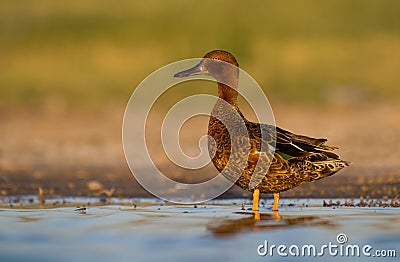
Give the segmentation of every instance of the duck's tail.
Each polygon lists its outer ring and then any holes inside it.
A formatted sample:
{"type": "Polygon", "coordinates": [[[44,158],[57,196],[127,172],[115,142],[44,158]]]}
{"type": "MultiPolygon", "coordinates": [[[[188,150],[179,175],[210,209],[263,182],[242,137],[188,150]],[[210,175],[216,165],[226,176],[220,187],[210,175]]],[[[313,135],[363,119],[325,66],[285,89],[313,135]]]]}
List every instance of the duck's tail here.
{"type": "Polygon", "coordinates": [[[348,166],[352,163],[342,160],[336,155],[329,152],[321,152],[321,151],[317,153],[312,153],[305,157],[296,158],[289,160],[293,168],[298,170],[306,176],[308,176],[310,181],[317,180],[334,174],[343,168],[348,166]]]}
{"type": "Polygon", "coordinates": [[[343,168],[348,166],[351,164],[350,162],[338,159],[331,159],[333,160],[328,160],[322,161],[312,162],[312,168],[311,175],[314,179],[312,180],[317,180],[324,177],[330,176],[334,174],[343,168]]]}

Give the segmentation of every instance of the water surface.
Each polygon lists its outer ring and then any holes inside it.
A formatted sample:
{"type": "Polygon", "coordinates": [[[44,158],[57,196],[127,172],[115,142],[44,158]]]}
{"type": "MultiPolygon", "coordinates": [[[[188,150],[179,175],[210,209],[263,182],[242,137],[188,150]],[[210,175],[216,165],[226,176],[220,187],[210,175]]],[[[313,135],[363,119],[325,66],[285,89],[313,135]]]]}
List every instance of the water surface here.
{"type": "MultiPolygon", "coordinates": [[[[394,249],[399,257],[400,231],[400,208],[321,207],[322,200],[283,200],[284,207],[276,215],[267,207],[261,207],[259,215],[249,211],[250,205],[246,205],[243,211],[241,204],[247,200],[236,199],[209,203],[195,206],[181,206],[146,200],[128,201],[106,205],[90,205],[84,210],[78,210],[72,205],[36,208],[17,207],[0,209],[0,261],[28,260],[33,261],[69,261],[74,260],[83,261],[211,261],[290,261],[294,258],[283,257],[275,252],[272,257],[268,254],[260,257],[256,249],[267,241],[269,245],[314,245],[318,248],[324,244],[337,244],[337,234],[344,233],[347,238],[346,244],[371,245],[374,249],[394,249]]],[[[344,258],[350,260],[356,259],[366,261],[383,259],[362,256],[358,257],[332,256],[326,253],[323,258],[298,257],[297,260],[307,261],[312,260],[337,261],[344,258]]],[[[387,262],[397,258],[385,258],[387,262]]]]}

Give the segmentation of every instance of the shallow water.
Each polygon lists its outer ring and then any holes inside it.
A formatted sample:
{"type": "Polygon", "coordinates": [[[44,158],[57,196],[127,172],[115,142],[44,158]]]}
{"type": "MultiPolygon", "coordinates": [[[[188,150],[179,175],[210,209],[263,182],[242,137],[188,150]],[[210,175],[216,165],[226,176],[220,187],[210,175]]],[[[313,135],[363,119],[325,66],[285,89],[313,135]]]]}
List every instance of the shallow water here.
{"type": "MultiPolygon", "coordinates": [[[[273,250],[273,256],[269,253],[261,257],[257,252],[258,246],[268,241],[268,245],[284,245],[288,248],[292,245],[314,245],[317,249],[317,255],[322,245],[331,243],[338,245],[337,238],[338,233],[344,233],[348,240],[343,245],[345,249],[348,244],[362,246],[369,244],[372,248],[370,254],[379,249],[395,250],[398,259],[400,255],[400,208],[369,208],[347,207],[334,208],[321,207],[322,200],[283,200],[284,207],[276,215],[268,207],[260,207],[259,218],[249,210],[250,205],[246,205],[243,211],[240,204],[246,200],[235,199],[208,203],[196,207],[165,204],[161,202],[145,200],[136,200],[136,207],[128,201],[123,201],[118,204],[102,205],[89,205],[85,211],[77,210],[73,205],[51,208],[0,208],[0,261],[28,260],[33,261],[68,261],[72,260],[101,261],[237,261],[291,261],[293,256],[283,257],[273,250]]],[[[339,258],[358,261],[381,260],[373,257],[367,257],[361,253],[359,257],[341,255],[331,256],[326,249],[323,257],[299,256],[296,260],[307,261],[320,258],[326,261],[337,261],[339,258]]],[[[387,261],[396,260],[392,257],[383,259],[387,261]]],[[[87,203],[87,198],[80,201],[87,203]]]]}

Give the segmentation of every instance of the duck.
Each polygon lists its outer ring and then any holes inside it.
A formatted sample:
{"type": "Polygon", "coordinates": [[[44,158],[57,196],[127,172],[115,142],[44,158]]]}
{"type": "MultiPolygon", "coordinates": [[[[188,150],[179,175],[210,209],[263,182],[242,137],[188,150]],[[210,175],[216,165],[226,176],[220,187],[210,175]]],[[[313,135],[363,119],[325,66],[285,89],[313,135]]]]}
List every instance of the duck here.
{"type": "Polygon", "coordinates": [[[271,210],[278,212],[280,193],[301,185],[315,181],[333,175],[343,168],[349,166],[350,162],[341,160],[337,154],[332,152],[339,148],[326,145],[327,139],[323,138],[314,138],[303,135],[299,135],[273,125],[265,123],[257,123],[249,121],[239,109],[238,98],[239,65],[236,59],[230,52],[222,50],[213,50],[205,55],[198,64],[191,68],[179,72],[174,75],[175,78],[183,78],[195,75],[208,75],[216,79],[219,98],[214,106],[209,119],[208,130],[209,141],[208,146],[211,160],[215,167],[220,172],[228,179],[246,191],[252,192],[253,196],[252,210],[258,213],[260,193],[273,194],[274,202],[271,210]],[[240,150],[245,143],[241,141],[231,141],[243,137],[243,131],[236,131],[239,121],[243,124],[247,132],[247,142],[249,146],[248,150],[240,150]],[[238,175],[234,173],[236,168],[228,168],[230,157],[241,163],[244,170],[240,170],[238,175]],[[263,142],[269,144],[266,148],[260,146],[263,142]],[[260,161],[265,164],[260,167],[256,164],[260,161]],[[231,133],[237,133],[233,137],[231,133]]]}

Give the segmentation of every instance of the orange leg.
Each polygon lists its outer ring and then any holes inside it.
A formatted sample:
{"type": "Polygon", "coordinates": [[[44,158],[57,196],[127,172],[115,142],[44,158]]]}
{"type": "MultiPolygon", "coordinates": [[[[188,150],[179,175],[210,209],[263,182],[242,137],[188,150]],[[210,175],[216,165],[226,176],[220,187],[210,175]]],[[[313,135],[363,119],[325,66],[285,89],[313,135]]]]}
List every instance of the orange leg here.
{"type": "Polygon", "coordinates": [[[281,216],[279,215],[278,211],[273,211],[273,215],[274,215],[276,221],[280,221],[281,220],[281,216]]]}
{"type": "Polygon", "coordinates": [[[253,205],[252,210],[254,211],[258,211],[259,209],[258,210],[259,201],[259,197],[260,193],[259,189],[254,189],[253,196],[253,205]]]}
{"type": "Polygon", "coordinates": [[[273,206],[272,211],[278,211],[279,201],[279,199],[280,193],[274,193],[274,202],[273,206]]]}

